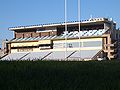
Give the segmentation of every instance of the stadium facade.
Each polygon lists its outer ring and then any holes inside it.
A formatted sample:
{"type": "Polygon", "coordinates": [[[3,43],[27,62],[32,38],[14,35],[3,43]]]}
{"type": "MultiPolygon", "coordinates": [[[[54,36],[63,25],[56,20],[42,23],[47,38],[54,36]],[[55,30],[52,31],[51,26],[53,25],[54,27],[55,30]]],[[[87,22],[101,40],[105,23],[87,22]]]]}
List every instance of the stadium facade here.
{"type": "Polygon", "coordinates": [[[116,24],[114,21],[107,18],[92,18],[88,20],[84,20],[80,22],[76,21],[71,22],[67,22],[67,32],[65,29],[66,22],[57,23],[43,24],[37,25],[23,26],[13,27],[9,28],[9,30],[14,31],[14,38],[6,43],[7,51],[7,55],[1,59],[4,60],[38,60],[36,59],[43,60],[100,60],[107,59],[111,60],[112,59],[116,59],[120,57],[119,52],[119,46],[120,34],[120,30],[116,29],[116,24]],[[79,26],[80,24],[80,28],[79,30],[79,26]]]}

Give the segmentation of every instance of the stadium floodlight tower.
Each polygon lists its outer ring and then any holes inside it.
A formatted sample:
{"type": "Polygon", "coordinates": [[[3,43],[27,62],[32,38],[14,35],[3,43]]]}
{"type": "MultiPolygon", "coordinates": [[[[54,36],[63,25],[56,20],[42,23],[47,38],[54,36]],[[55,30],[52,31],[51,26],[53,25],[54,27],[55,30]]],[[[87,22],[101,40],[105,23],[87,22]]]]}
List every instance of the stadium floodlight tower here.
{"type": "MultiPolygon", "coordinates": [[[[67,0],[65,0],[65,11],[64,9],[65,13],[65,33],[67,33],[67,4],[67,0]]],[[[67,60],[67,34],[65,36],[65,60],[67,60]]]]}
{"type": "Polygon", "coordinates": [[[81,53],[80,49],[81,49],[80,36],[80,0],[78,0],[78,16],[79,28],[79,56],[80,54],[79,60],[81,60],[81,53]]]}
{"type": "MultiPolygon", "coordinates": [[[[65,2],[65,7],[64,5],[65,9],[64,7],[65,11],[64,9],[65,13],[64,11],[65,17],[64,15],[65,19],[65,34],[66,32],[65,39],[65,60],[67,60],[67,0],[65,0],[64,4],[65,2]]],[[[81,50],[80,37],[80,0],[78,0],[78,22],[79,26],[78,24],[79,28],[79,60],[81,60],[81,52],[80,48],[81,50]]]]}

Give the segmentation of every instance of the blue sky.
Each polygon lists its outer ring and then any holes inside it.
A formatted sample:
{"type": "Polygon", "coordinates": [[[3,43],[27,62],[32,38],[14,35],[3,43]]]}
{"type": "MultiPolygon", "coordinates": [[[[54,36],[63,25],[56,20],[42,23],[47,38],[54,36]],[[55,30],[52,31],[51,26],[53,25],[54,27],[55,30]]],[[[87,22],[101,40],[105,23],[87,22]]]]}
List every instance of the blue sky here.
{"type": "MultiPolygon", "coordinates": [[[[9,39],[13,38],[13,32],[8,30],[8,27],[12,27],[16,26],[27,25],[41,24],[55,22],[60,22],[64,21],[64,0],[0,0],[0,41],[3,39],[9,39]]],[[[113,18],[113,20],[117,22],[117,27],[120,27],[120,21],[119,23],[120,15],[120,10],[119,12],[120,4],[120,0],[81,0],[81,4],[80,2],[81,8],[81,20],[85,19],[89,19],[91,14],[94,17],[104,17],[113,18]]],[[[68,18],[67,19],[68,21],[72,21],[77,20],[77,0],[67,0],[67,14],[68,18]]]]}

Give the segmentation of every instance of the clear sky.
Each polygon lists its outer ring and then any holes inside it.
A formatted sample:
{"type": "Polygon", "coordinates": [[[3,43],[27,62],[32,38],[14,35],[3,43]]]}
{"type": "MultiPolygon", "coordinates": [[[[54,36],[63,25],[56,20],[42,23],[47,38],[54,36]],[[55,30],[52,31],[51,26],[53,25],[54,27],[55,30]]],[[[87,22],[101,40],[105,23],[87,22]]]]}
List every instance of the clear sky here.
{"type": "MultiPolygon", "coordinates": [[[[28,25],[41,24],[54,22],[53,23],[59,22],[63,22],[64,20],[64,0],[0,0],[0,41],[4,39],[12,39],[13,37],[13,32],[8,30],[9,27],[19,26],[24,25],[22,26],[28,25]]],[[[80,0],[81,16],[81,20],[88,19],[90,18],[90,14],[91,15],[94,17],[104,17],[113,18],[113,20],[117,22],[117,27],[120,27],[120,6],[120,0],[80,0]]],[[[67,17],[68,15],[67,21],[73,21],[77,20],[77,0],[67,0],[67,17]]]]}

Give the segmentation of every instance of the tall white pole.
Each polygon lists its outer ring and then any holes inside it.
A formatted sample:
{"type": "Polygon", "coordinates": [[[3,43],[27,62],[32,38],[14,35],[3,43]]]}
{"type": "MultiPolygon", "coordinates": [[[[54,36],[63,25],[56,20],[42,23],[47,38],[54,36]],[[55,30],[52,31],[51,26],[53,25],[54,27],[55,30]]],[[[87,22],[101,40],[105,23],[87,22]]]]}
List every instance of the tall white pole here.
{"type": "MultiPolygon", "coordinates": [[[[67,0],[65,0],[65,32],[67,32],[67,0]]],[[[65,35],[65,58],[67,61],[67,57],[66,59],[67,55],[67,35],[65,35]]]]}
{"type": "Polygon", "coordinates": [[[78,0],[78,16],[79,28],[79,57],[80,55],[79,60],[81,60],[81,45],[80,40],[81,42],[80,38],[81,40],[80,35],[80,28],[81,30],[80,25],[80,0],[78,0]]]}

